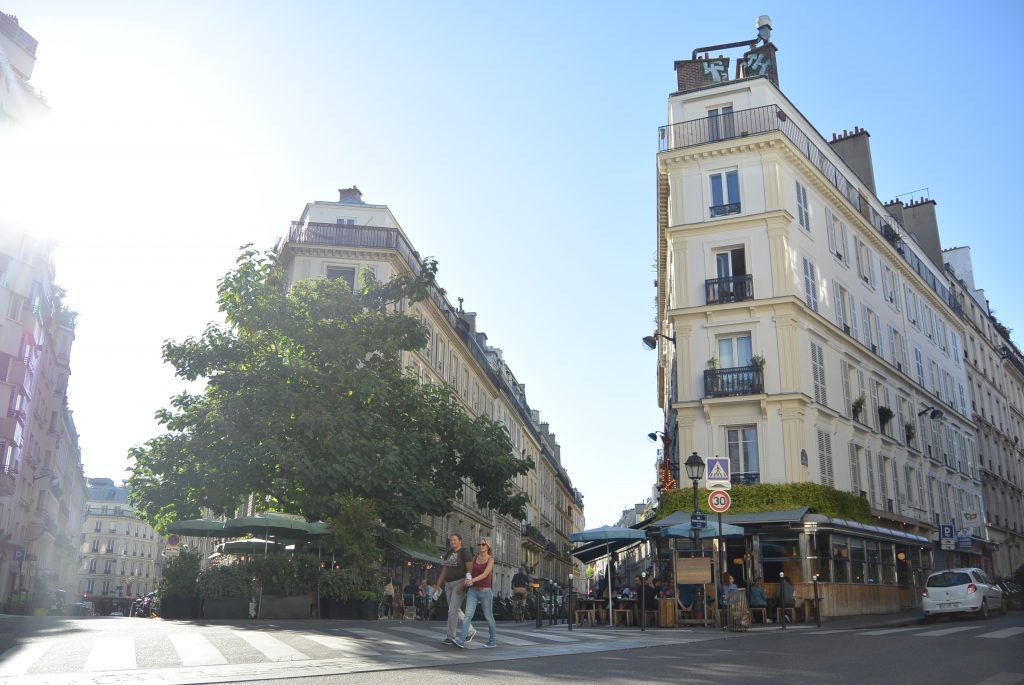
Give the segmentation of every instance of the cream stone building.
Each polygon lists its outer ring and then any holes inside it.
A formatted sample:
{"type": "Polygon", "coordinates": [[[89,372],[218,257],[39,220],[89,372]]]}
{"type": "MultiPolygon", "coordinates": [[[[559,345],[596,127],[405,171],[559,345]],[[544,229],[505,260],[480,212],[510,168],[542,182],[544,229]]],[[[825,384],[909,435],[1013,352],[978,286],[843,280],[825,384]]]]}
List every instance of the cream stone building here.
{"type": "Polygon", "coordinates": [[[38,43],[31,35],[20,26],[17,17],[0,12],[0,125],[11,123],[19,125],[29,124],[42,118],[48,113],[49,108],[42,96],[29,82],[32,76],[36,59],[35,55],[38,43]]]}
{"type": "Polygon", "coordinates": [[[64,309],[53,282],[54,270],[50,258],[50,247],[14,230],[0,230],[0,378],[0,405],[6,408],[0,420],[0,601],[16,612],[53,604],[51,591],[74,589],[78,560],[78,545],[85,500],[85,490],[77,433],[67,402],[67,385],[70,372],[70,354],[74,336],[74,315],[64,309]]]}
{"type": "Polygon", "coordinates": [[[993,556],[994,571],[999,575],[1012,575],[1024,562],[1024,446],[1020,443],[1024,432],[1024,362],[1007,329],[994,315],[983,290],[976,287],[969,247],[956,247],[942,251],[948,271],[955,276],[962,295],[968,328],[963,351],[967,373],[972,416],[978,428],[979,463],[982,474],[986,521],[991,540],[998,545],[993,556]]]}
{"type": "Polygon", "coordinates": [[[77,586],[77,597],[92,603],[96,612],[102,615],[121,610],[126,616],[133,599],[157,589],[163,566],[164,540],[148,525],[139,519],[128,499],[128,487],[115,485],[113,480],[105,478],[89,478],[88,483],[88,499],[81,534],[81,562],[77,586]]]}
{"type": "MultiPolygon", "coordinates": [[[[487,335],[476,328],[476,314],[451,303],[441,289],[435,289],[428,300],[411,306],[409,312],[424,322],[430,335],[423,350],[403,354],[402,364],[423,383],[444,383],[450,386],[466,411],[472,415],[486,415],[505,426],[516,452],[536,466],[518,479],[517,486],[529,495],[530,503],[525,522],[476,506],[474,488],[467,482],[450,515],[429,518],[424,522],[435,531],[435,543],[443,547],[452,531],[470,539],[486,534],[494,539],[496,592],[507,595],[511,589],[511,578],[519,566],[526,566],[530,573],[567,585],[570,572],[579,577],[579,569],[569,554],[568,533],[583,528],[583,501],[561,463],[560,449],[555,435],[526,401],[525,387],[514,375],[501,350],[488,344],[487,335]]],[[[309,202],[278,246],[292,284],[308,278],[341,278],[354,286],[363,270],[371,270],[380,281],[400,273],[418,272],[422,260],[387,205],[366,204],[356,187],[339,190],[339,202],[309,202]]]]}
{"type": "Polygon", "coordinates": [[[728,80],[728,61],[697,59],[676,62],[679,89],[668,97],[668,125],[659,129],[657,250],[658,396],[677,461],[696,451],[702,457],[729,456],[733,484],[813,482],[866,497],[882,531],[869,531],[832,521],[833,545],[801,538],[802,553],[827,571],[835,558],[835,577],[862,583],[908,583],[934,564],[965,563],[991,568],[976,433],[968,404],[968,376],[962,353],[967,317],[942,263],[933,203],[882,203],[876,195],[867,131],[857,128],[826,140],[779,88],[773,45],[768,42],[743,56],[736,79],[728,80]],[[850,554],[882,555],[878,574],[868,570],[851,579],[850,554]],[[961,535],[960,550],[942,551],[938,542],[939,523],[952,523],[961,535]],[[901,567],[900,580],[885,567],[901,567]]]}

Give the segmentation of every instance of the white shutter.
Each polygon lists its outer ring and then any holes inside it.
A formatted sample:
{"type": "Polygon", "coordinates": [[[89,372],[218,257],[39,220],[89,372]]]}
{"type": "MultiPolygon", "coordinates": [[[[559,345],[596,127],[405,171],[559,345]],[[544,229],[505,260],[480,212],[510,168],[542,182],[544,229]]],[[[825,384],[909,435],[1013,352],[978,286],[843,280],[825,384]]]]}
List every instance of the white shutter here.
{"type": "Polygon", "coordinates": [[[803,260],[805,287],[805,298],[808,307],[815,311],[819,310],[818,309],[815,266],[812,262],[805,258],[803,260]]]}
{"type": "Polygon", "coordinates": [[[849,364],[845,359],[841,359],[841,372],[843,389],[844,409],[847,416],[852,416],[849,376],[849,364]]]}
{"type": "Polygon", "coordinates": [[[868,262],[868,268],[870,279],[870,283],[872,287],[877,287],[877,280],[874,253],[869,247],[866,250],[868,262]]]}
{"type": "Polygon", "coordinates": [[[858,325],[858,321],[857,310],[853,294],[848,292],[849,308],[848,312],[849,316],[851,329],[851,333],[854,339],[860,340],[858,325]]]}
{"type": "Polygon", "coordinates": [[[833,280],[833,290],[836,314],[836,323],[841,330],[845,330],[846,323],[843,314],[842,292],[837,282],[833,280]]]}
{"type": "Polygon", "coordinates": [[[837,246],[836,234],[833,215],[830,210],[826,210],[826,216],[827,234],[829,250],[835,254],[840,252],[837,246]]]}
{"type": "Polygon", "coordinates": [[[865,459],[867,467],[868,488],[869,496],[869,500],[872,504],[876,504],[876,494],[874,472],[872,454],[870,449],[865,449],[865,459]]]}
{"type": "Polygon", "coordinates": [[[840,240],[842,251],[842,259],[848,266],[850,263],[847,233],[847,228],[844,222],[840,222],[840,240]]]}
{"type": "Polygon", "coordinates": [[[873,380],[869,381],[870,387],[870,398],[871,410],[870,423],[875,429],[879,429],[878,414],[878,385],[876,381],[873,380]]]}
{"type": "Polygon", "coordinates": [[[896,513],[902,513],[902,506],[900,489],[899,484],[898,469],[895,460],[891,461],[892,467],[893,489],[893,498],[895,501],[894,509],[896,513]]]}
{"type": "Polygon", "coordinates": [[[812,374],[813,381],[815,402],[823,405],[827,405],[827,394],[826,389],[824,359],[823,350],[821,346],[812,341],[810,344],[811,350],[812,374]]]}
{"type": "Polygon", "coordinates": [[[831,448],[831,438],[830,434],[820,428],[817,429],[819,462],[819,468],[821,483],[830,487],[834,487],[834,479],[833,464],[831,448]]]}
{"type": "Polygon", "coordinates": [[[851,442],[849,445],[849,451],[851,478],[851,492],[856,496],[860,496],[860,469],[858,456],[856,446],[851,442]]]}

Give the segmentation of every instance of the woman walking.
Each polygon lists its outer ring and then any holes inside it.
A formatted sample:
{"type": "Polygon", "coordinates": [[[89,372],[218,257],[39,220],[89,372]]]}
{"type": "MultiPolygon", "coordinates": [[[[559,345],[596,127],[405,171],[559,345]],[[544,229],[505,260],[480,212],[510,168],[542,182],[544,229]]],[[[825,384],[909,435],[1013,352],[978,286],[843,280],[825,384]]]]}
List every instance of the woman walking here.
{"type": "Polygon", "coordinates": [[[496,626],[492,609],[493,603],[492,584],[494,560],[489,539],[483,539],[478,544],[478,553],[472,563],[471,577],[463,582],[468,590],[466,605],[466,618],[463,624],[460,636],[455,645],[461,648],[465,647],[469,626],[478,604],[482,606],[485,620],[487,621],[489,630],[489,638],[484,647],[491,648],[496,647],[496,626]]]}

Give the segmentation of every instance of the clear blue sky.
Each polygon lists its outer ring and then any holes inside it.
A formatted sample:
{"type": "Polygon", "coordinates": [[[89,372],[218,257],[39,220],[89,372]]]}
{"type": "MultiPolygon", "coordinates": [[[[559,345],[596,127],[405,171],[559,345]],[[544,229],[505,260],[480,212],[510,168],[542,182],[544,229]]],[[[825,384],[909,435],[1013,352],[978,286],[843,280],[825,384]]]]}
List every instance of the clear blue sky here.
{"type": "Polygon", "coordinates": [[[440,260],[440,281],[452,298],[461,297],[527,388],[528,400],[557,433],[565,466],[585,498],[588,527],[614,522],[623,508],[650,495],[655,447],[645,434],[660,427],[654,354],[643,351],[639,339],[654,329],[655,193],[656,132],[675,84],[673,64],[699,46],[753,38],[758,14],[772,15],[783,91],[825,135],[858,125],[871,131],[878,189],[883,200],[925,187],[936,201],[945,246],[971,244],[979,281],[1006,325],[1019,330],[1024,320],[1014,275],[1019,269],[1018,170],[1024,146],[1013,121],[1020,117],[1020,40],[1024,14],[1017,3],[833,3],[819,9],[808,3],[579,2],[490,4],[371,2],[146,2],[0,0],[40,42],[34,83],[47,97],[53,112],[43,126],[0,136],[0,220],[58,237],[57,274],[80,318],[70,391],[88,476],[121,477],[127,449],[154,435],[153,412],[180,388],[160,359],[160,341],[198,333],[215,316],[215,280],[232,266],[238,245],[249,242],[269,248],[310,200],[335,200],[337,188],[358,184],[368,202],[388,204],[420,252],[440,260]]]}

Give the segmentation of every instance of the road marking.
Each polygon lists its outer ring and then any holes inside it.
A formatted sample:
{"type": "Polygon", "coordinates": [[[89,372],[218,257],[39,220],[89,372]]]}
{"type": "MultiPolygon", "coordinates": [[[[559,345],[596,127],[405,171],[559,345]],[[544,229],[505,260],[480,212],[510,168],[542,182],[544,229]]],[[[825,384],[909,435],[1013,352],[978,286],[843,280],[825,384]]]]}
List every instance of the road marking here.
{"type": "Polygon", "coordinates": [[[921,626],[914,626],[910,627],[904,627],[885,629],[866,631],[858,633],[860,635],[870,635],[872,636],[885,635],[913,630],[918,630],[921,626]]]}
{"type": "Polygon", "coordinates": [[[87,672],[96,671],[129,670],[137,668],[134,636],[127,637],[113,637],[97,639],[92,648],[82,670],[87,672]]]}
{"type": "MultiPolygon", "coordinates": [[[[376,646],[383,645],[401,650],[416,649],[421,649],[423,644],[403,638],[400,636],[396,636],[385,631],[360,628],[345,628],[344,632],[353,634],[367,641],[366,643],[376,646]]],[[[438,641],[439,646],[441,641],[438,641]]]]}
{"type": "Polygon", "coordinates": [[[31,642],[33,643],[22,644],[0,653],[0,676],[13,676],[25,674],[40,657],[48,650],[52,643],[46,642],[31,642]]]}
{"type": "Polygon", "coordinates": [[[578,640],[562,635],[558,635],[548,632],[531,632],[513,631],[505,630],[500,633],[507,636],[510,633],[524,638],[542,640],[546,640],[554,642],[578,642],[578,640]]]}
{"type": "Polygon", "coordinates": [[[367,645],[351,638],[341,636],[306,633],[302,636],[334,651],[342,652],[346,656],[379,656],[380,652],[372,649],[367,645]]]}
{"type": "Polygon", "coordinates": [[[978,629],[978,626],[965,626],[963,627],[956,627],[937,630],[920,633],[916,636],[941,636],[978,629]]]}
{"type": "Polygon", "coordinates": [[[197,666],[227,664],[228,660],[203,634],[191,633],[171,633],[167,636],[181,660],[183,666],[197,666]]]}
{"type": "Polygon", "coordinates": [[[981,638],[990,638],[1001,639],[1024,633],[1024,627],[1012,627],[987,633],[975,636],[981,638]]]}
{"type": "Polygon", "coordinates": [[[855,629],[833,629],[829,630],[827,629],[825,630],[816,630],[806,634],[817,635],[833,634],[842,633],[846,633],[851,632],[855,629]]]}
{"type": "Polygon", "coordinates": [[[232,634],[241,638],[271,661],[293,661],[310,659],[305,654],[291,647],[269,633],[257,630],[232,630],[232,634]]]}

